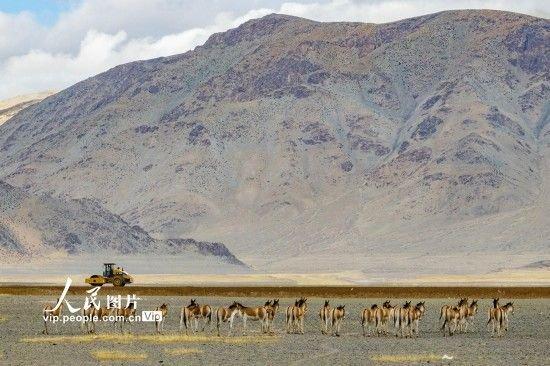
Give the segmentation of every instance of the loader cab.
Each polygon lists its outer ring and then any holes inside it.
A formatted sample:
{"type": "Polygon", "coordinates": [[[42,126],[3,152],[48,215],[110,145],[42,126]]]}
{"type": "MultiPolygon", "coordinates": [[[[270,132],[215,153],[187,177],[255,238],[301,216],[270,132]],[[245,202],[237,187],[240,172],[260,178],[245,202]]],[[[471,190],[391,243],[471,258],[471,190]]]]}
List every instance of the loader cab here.
{"type": "Polygon", "coordinates": [[[103,276],[108,278],[113,276],[113,268],[115,265],[115,263],[104,263],[104,269],[103,276]]]}

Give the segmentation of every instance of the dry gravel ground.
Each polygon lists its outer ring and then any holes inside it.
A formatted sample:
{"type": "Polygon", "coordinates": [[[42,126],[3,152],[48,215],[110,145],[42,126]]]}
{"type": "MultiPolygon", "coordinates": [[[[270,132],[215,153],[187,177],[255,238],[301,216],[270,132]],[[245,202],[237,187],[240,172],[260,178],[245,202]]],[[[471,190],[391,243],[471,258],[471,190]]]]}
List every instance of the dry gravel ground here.
{"type": "MultiPolygon", "coordinates": [[[[255,364],[414,364],[493,365],[550,365],[550,300],[515,300],[516,309],[511,318],[509,331],[501,338],[491,338],[485,327],[486,310],[490,303],[488,299],[480,300],[481,307],[471,332],[444,338],[438,328],[438,309],[445,303],[455,302],[454,299],[427,299],[427,316],[422,320],[420,337],[413,339],[397,339],[393,336],[364,338],[361,334],[358,314],[362,308],[375,302],[380,303],[385,299],[335,299],[332,304],[346,304],[347,316],[344,322],[341,337],[324,336],[320,334],[317,314],[322,302],[320,298],[310,299],[305,335],[286,334],[283,330],[284,309],[294,299],[281,299],[282,306],[275,323],[275,335],[257,338],[259,323],[250,322],[249,337],[241,337],[242,326],[239,318],[234,337],[218,339],[213,332],[202,333],[198,336],[185,337],[178,332],[179,310],[183,302],[188,303],[189,297],[144,297],[138,304],[138,310],[151,309],[164,302],[170,306],[164,336],[153,336],[153,323],[135,323],[132,336],[113,335],[111,324],[99,324],[97,339],[85,336],[76,323],[60,326],[59,333],[48,336],[42,335],[41,307],[44,302],[52,299],[39,296],[2,296],[0,298],[0,364],[15,365],[49,365],[78,364],[83,365],[112,364],[122,365],[131,364],[219,364],[232,365],[255,364]],[[444,361],[440,359],[445,354],[454,358],[444,361]]],[[[198,298],[199,303],[207,303],[216,306],[230,303],[233,298],[198,298]]],[[[260,305],[265,299],[247,298],[239,300],[246,305],[260,305]]],[[[84,297],[70,297],[71,304],[81,306],[84,297]]],[[[393,303],[402,303],[405,299],[395,299],[393,303]]]]}

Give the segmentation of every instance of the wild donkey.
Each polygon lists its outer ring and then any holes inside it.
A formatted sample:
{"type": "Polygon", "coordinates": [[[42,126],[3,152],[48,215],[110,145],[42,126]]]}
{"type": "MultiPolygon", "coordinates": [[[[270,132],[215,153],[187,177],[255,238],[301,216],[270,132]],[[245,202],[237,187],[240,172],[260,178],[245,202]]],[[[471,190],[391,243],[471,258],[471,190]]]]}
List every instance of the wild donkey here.
{"type": "Polygon", "coordinates": [[[63,306],[63,302],[59,303],[59,298],[55,303],[60,305],[55,310],[55,305],[48,304],[43,307],[43,319],[45,328],[42,333],[45,334],[49,334],[47,322],[54,322],[57,334],[58,330],[58,325],[60,321],[62,314],[63,306]]]}
{"type": "Polygon", "coordinates": [[[304,334],[304,322],[306,313],[308,309],[307,302],[307,298],[300,298],[302,299],[296,300],[295,304],[288,307],[286,313],[286,323],[287,333],[298,333],[304,334]]]}
{"type": "Polygon", "coordinates": [[[411,323],[410,322],[410,318],[409,313],[411,309],[411,301],[407,301],[402,307],[399,306],[394,309],[394,325],[396,329],[396,337],[400,336],[402,337],[411,336],[410,327],[411,323]]]}
{"type": "Polygon", "coordinates": [[[322,334],[328,334],[328,327],[330,322],[330,318],[332,309],[329,304],[329,300],[325,300],[324,306],[319,310],[319,315],[321,322],[321,330],[322,334]]]}
{"type": "Polygon", "coordinates": [[[391,305],[389,300],[386,300],[383,304],[381,308],[377,308],[376,315],[376,323],[377,333],[379,334],[383,333],[387,335],[388,333],[388,325],[390,321],[394,319],[395,307],[391,305]]]}
{"type": "Polygon", "coordinates": [[[115,319],[113,323],[113,327],[116,328],[116,323],[120,321],[120,329],[121,333],[124,333],[123,326],[123,324],[128,323],[129,323],[130,328],[130,332],[132,328],[132,323],[130,320],[135,316],[136,312],[135,304],[136,303],[130,302],[126,308],[114,309],[114,311],[115,319]]]}
{"type": "Polygon", "coordinates": [[[378,332],[377,312],[380,310],[377,304],[373,304],[370,308],[366,308],[362,310],[361,317],[361,323],[363,331],[363,336],[377,334],[378,332]]]}
{"type": "Polygon", "coordinates": [[[210,305],[201,305],[196,302],[196,299],[191,299],[190,304],[186,306],[182,307],[180,315],[180,331],[185,325],[186,334],[188,334],[188,327],[191,327],[193,333],[197,332],[199,324],[199,319],[204,319],[202,330],[203,331],[205,330],[206,326],[211,324],[213,311],[210,305]],[[192,321],[195,320],[195,327],[193,327],[192,321]]]}
{"type": "Polygon", "coordinates": [[[345,305],[340,305],[333,309],[332,308],[331,316],[331,320],[333,332],[334,337],[335,336],[340,336],[340,330],[341,324],[343,320],[345,317],[345,305]]]}
{"type": "Polygon", "coordinates": [[[96,322],[103,321],[104,317],[108,317],[115,314],[116,309],[113,304],[112,306],[107,306],[101,307],[97,309],[93,306],[88,309],[82,308],[81,312],[82,318],[81,328],[85,328],[87,333],[95,333],[96,329],[96,322]]]}
{"type": "Polygon", "coordinates": [[[219,307],[217,310],[216,315],[217,335],[220,336],[220,329],[221,323],[229,321],[229,331],[228,335],[230,336],[232,331],[233,325],[234,317],[240,314],[241,305],[235,301],[228,307],[219,307]]]}
{"type": "Polygon", "coordinates": [[[503,328],[506,332],[508,330],[509,318],[509,313],[513,313],[514,309],[513,302],[509,302],[502,307],[498,305],[499,300],[498,298],[493,300],[493,307],[489,309],[488,314],[488,318],[487,326],[492,322],[492,327],[491,336],[497,335],[499,338],[502,334],[501,331],[503,328]]]}
{"type": "Polygon", "coordinates": [[[473,323],[475,315],[477,314],[478,307],[477,302],[477,300],[472,300],[471,304],[470,305],[465,307],[463,312],[462,312],[459,326],[459,330],[462,332],[467,332],[468,325],[473,323]]]}
{"type": "Polygon", "coordinates": [[[279,299],[276,299],[268,301],[264,304],[268,312],[268,321],[267,328],[268,326],[267,332],[270,333],[272,332],[272,326],[274,322],[274,320],[279,308],[279,299]]]}
{"type": "Polygon", "coordinates": [[[156,319],[155,322],[156,332],[160,334],[163,330],[166,316],[168,312],[168,308],[167,304],[163,303],[163,304],[155,309],[156,311],[160,311],[161,313],[161,319],[157,321],[156,319]]]}
{"type": "Polygon", "coordinates": [[[266,306],[252,307],[248,307],[241,305],[243,304],[238,304],[241,317],[243,318],[243,334],[246,334],[247,328],[247,320],[249,319],[255,321],[260,321],[261,325],[261,332],[266,333],[269,329],[269,317],[268,310],[266,306]]]}
{"type": "Polygon", "coordinates": [[[422,317],[423,317],[426,310],[424,301],[417,303],[415,307],[410,309],[409,312],[409,317],[410,331],[411,335],[415,335],[418,336],[419,334],[419,323],[422,317]]]}
{"type": "Polygon", "coordinates": [[[442,306],[440,314],[440,319],[444,318],[443,319],[443,323],[441,328],[445,337],[447,335],[446,330],[447,329],[449,335],[452,336],[456,331],[460,323],[461,319],[465,318],[468,312],[467,310],[468,306],[467,300],[468,299],[464,298],[459,301],[457,306],[442,306]]]}

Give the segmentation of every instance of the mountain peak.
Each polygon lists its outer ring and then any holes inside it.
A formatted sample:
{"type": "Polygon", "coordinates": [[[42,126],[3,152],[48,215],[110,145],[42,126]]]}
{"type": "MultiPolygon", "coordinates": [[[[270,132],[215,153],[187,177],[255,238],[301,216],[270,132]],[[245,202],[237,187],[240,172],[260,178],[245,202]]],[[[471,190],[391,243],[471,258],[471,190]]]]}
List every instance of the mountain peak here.
{"type": "Polygon", "coordinates": [[[216,33],[209,37],[204,46],[209,47],[215,45],[232,46],[243,41],[249,41],[273,34],[279,30],[284,28],[286,30],[290,27],[290,23],[300,24],[313,23],[313,21],[293,16],[274,13],[272,13],[260,18],[252,19],[242,24],[235,28],[230,29],[224,32],[216,33]]]}
{"type": "Polygon", "coordinates": [[[541,205],[534,205],[547,183],[548,105],[550,90],[547,79],[550,29],[548,21],[511,13],[486,11],[453,11],[376,25],[357,23],[324,23],[276,14],[250,21],[234,29],[213,35],[205,46],[184,55],[123,65],[80,83],[16,115],[0,127],[0,178],[15,186],[56,197],[93,198],[130,225],[141,227],[154,238],[195,238],[202,241],[223,243],[248,263],[300,267],[299,259],[336,250],[344,259],[378,251],[412,248],[428,252],[458,248],[466,253],[482,250],[540,250],[544,244],[535,220],[523,220],[528,238],[499,242],[500,223],[491,221],[503,214],[512,221],[514,212],[532,211],[535,218],[541,205]]]}

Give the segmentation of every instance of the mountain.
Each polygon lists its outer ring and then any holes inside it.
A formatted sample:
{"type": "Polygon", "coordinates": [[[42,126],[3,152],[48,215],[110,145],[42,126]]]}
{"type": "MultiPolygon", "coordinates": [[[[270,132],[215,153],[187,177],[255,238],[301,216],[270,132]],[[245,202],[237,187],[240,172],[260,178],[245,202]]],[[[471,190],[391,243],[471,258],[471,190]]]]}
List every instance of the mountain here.
{"type": "Polygon", "coordinates": [[[386,24],[323,23],[277,14],[250,21],[225,33],[214,34],[204,45],[184,54],[121,65],[79,83],[21,111],[0,128],[0,178],[31,193],[63,198],[95,200],[130,224],[142,227],[156,239],[189,237],[222,242],[239,257],[259,268],[278,270],[330,270],[348,268],[385,271],[394,268],[469,271],[525,265],[548,253],[549,110],[550,21],[501,11],[469,10],[442,12],[386,24]]]}
{"type": "Polygon", "coordinates": [[[22,95],[4,100],[0,101],[0,125],[2,124],[23,109],[31,105],[35,104],[39,102],[50,95],[55,93],[51,91],[22,95]]]}
{"type": "Polygon", "coordinates": [[[105,210],[98,203],[88,199],[62,200],[45,195],[31,196],[20,189],[0,181],[0,252],[3,262],[25,258],[102,253],[109,253],[113,255],[168,254],[184,255],[192,259],[204,256],[210,256],[217,260],[237,265],[243,265],[223,244],[200,242],[190,239],[158,240],[153,238],[146,232],[137,226],[131,226],[120,217],[105,210]]]}

